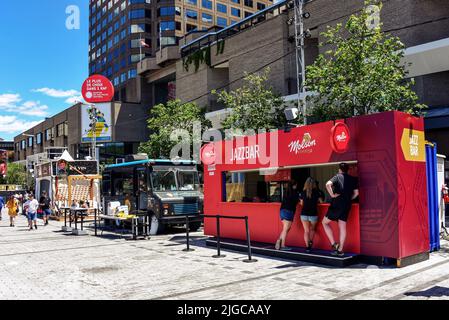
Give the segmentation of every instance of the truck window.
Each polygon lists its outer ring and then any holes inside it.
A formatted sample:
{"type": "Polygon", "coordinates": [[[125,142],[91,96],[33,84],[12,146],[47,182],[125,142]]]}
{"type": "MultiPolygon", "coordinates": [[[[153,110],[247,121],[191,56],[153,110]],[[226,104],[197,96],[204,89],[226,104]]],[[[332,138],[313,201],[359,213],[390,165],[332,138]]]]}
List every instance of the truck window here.
{"type": "Polygon", "coordinates": [[[114,195],[117,196],[123,196],[126,194],[132,195],[134,194],[133,185],[133,176],[132,172],[128,172],[124,173],[114,173],[113,177],[114,195]]]}
{"type": "Polygon", "coordinates": [[[154,191],[176,191],[177,189],[175,175],[176,174],[172,171],[154,171],[152,174],[152,180],[154,191]]]}
{"type": "Polygon", "coordinates": [[[182,191],[198,191],[199,189],[199,181],[198,172],[194,171],[179,171],[178,174],[178,178],[179,190],[182,191]]]}

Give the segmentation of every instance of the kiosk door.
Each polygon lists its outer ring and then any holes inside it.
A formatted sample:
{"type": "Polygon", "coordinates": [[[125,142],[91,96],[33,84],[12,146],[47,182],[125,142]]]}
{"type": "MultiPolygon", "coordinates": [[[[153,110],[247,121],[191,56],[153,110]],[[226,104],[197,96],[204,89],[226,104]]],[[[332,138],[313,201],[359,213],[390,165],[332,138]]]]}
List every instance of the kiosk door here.
{"type": "Polygon", "coordinates": [[[137,176],[136,192],[137,200],[137,209],[140,210],[147,210],[148,206],[148,180],[147,169],[145,168],[140,168],[136,170],[137,176]]]}

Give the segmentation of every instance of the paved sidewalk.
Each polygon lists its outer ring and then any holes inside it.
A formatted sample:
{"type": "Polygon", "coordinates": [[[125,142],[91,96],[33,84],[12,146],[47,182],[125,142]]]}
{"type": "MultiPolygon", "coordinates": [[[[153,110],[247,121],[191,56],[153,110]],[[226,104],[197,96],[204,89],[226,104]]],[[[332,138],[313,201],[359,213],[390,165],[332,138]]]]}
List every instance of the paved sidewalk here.
{"type": "Polygon", "coordinates": [[[102,237],[87,236],[77,237],[59,232],[62,223],[51,221],[49,226],[43,227],[40,220],[38,230],[28,231],[25,218],[20,217],[15,228],[10,228],[6,216],[0,225],[0,299],[18,300],[23,299],[49,300],[56,299],[278,299],[447,299],[449,295],[449,244],[445,243],[442,251],[431,254],[431,260],[401,269],[391,268],[381,268],[361,264],[344,269],[333,268],[257,256],[258,263],[248,264],[242,262],[246,255],[225,251],[226,259],[212,259],[215,249],[205,247],[202,233],[193,233],[195,252],[185,253],[185,233],[179,233],[153,237],[148,241],[129,241],[107,233],[102,237]]]}

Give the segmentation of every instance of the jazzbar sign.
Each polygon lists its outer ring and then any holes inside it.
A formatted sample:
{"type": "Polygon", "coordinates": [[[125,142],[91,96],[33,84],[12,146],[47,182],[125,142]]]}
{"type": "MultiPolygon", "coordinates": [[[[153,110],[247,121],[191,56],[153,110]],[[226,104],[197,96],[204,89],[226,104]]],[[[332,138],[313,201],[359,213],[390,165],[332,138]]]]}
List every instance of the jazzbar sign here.
{"type": "Polygon", "coordinates": [[[408,129],[404,129],[401,140],[401,147],[406,161],[425,162],[425,136],[423,131],[412,130],[408,129]]]}

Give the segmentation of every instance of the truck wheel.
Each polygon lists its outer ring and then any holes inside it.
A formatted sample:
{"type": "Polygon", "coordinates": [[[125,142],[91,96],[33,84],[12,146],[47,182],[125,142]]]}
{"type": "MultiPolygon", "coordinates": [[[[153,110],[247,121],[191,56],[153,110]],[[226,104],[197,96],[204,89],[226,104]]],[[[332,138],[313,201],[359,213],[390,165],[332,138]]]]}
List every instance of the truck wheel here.
{"type": "Polygon", "coordinates": [[[154,236],[155,235],[161,234],[165,231],[165,227],[159,220],[156,216],[157,215],[153,215],[150,219],[151,224],[150,229],[150,235],[154,236]]]}
{"type": "Polygon", "coordinates": [[[190,230],[191,232],[195,232],[199,230],[202,224],[199,220],[198,222],[195,222],[189,223],[190,230]]]}

